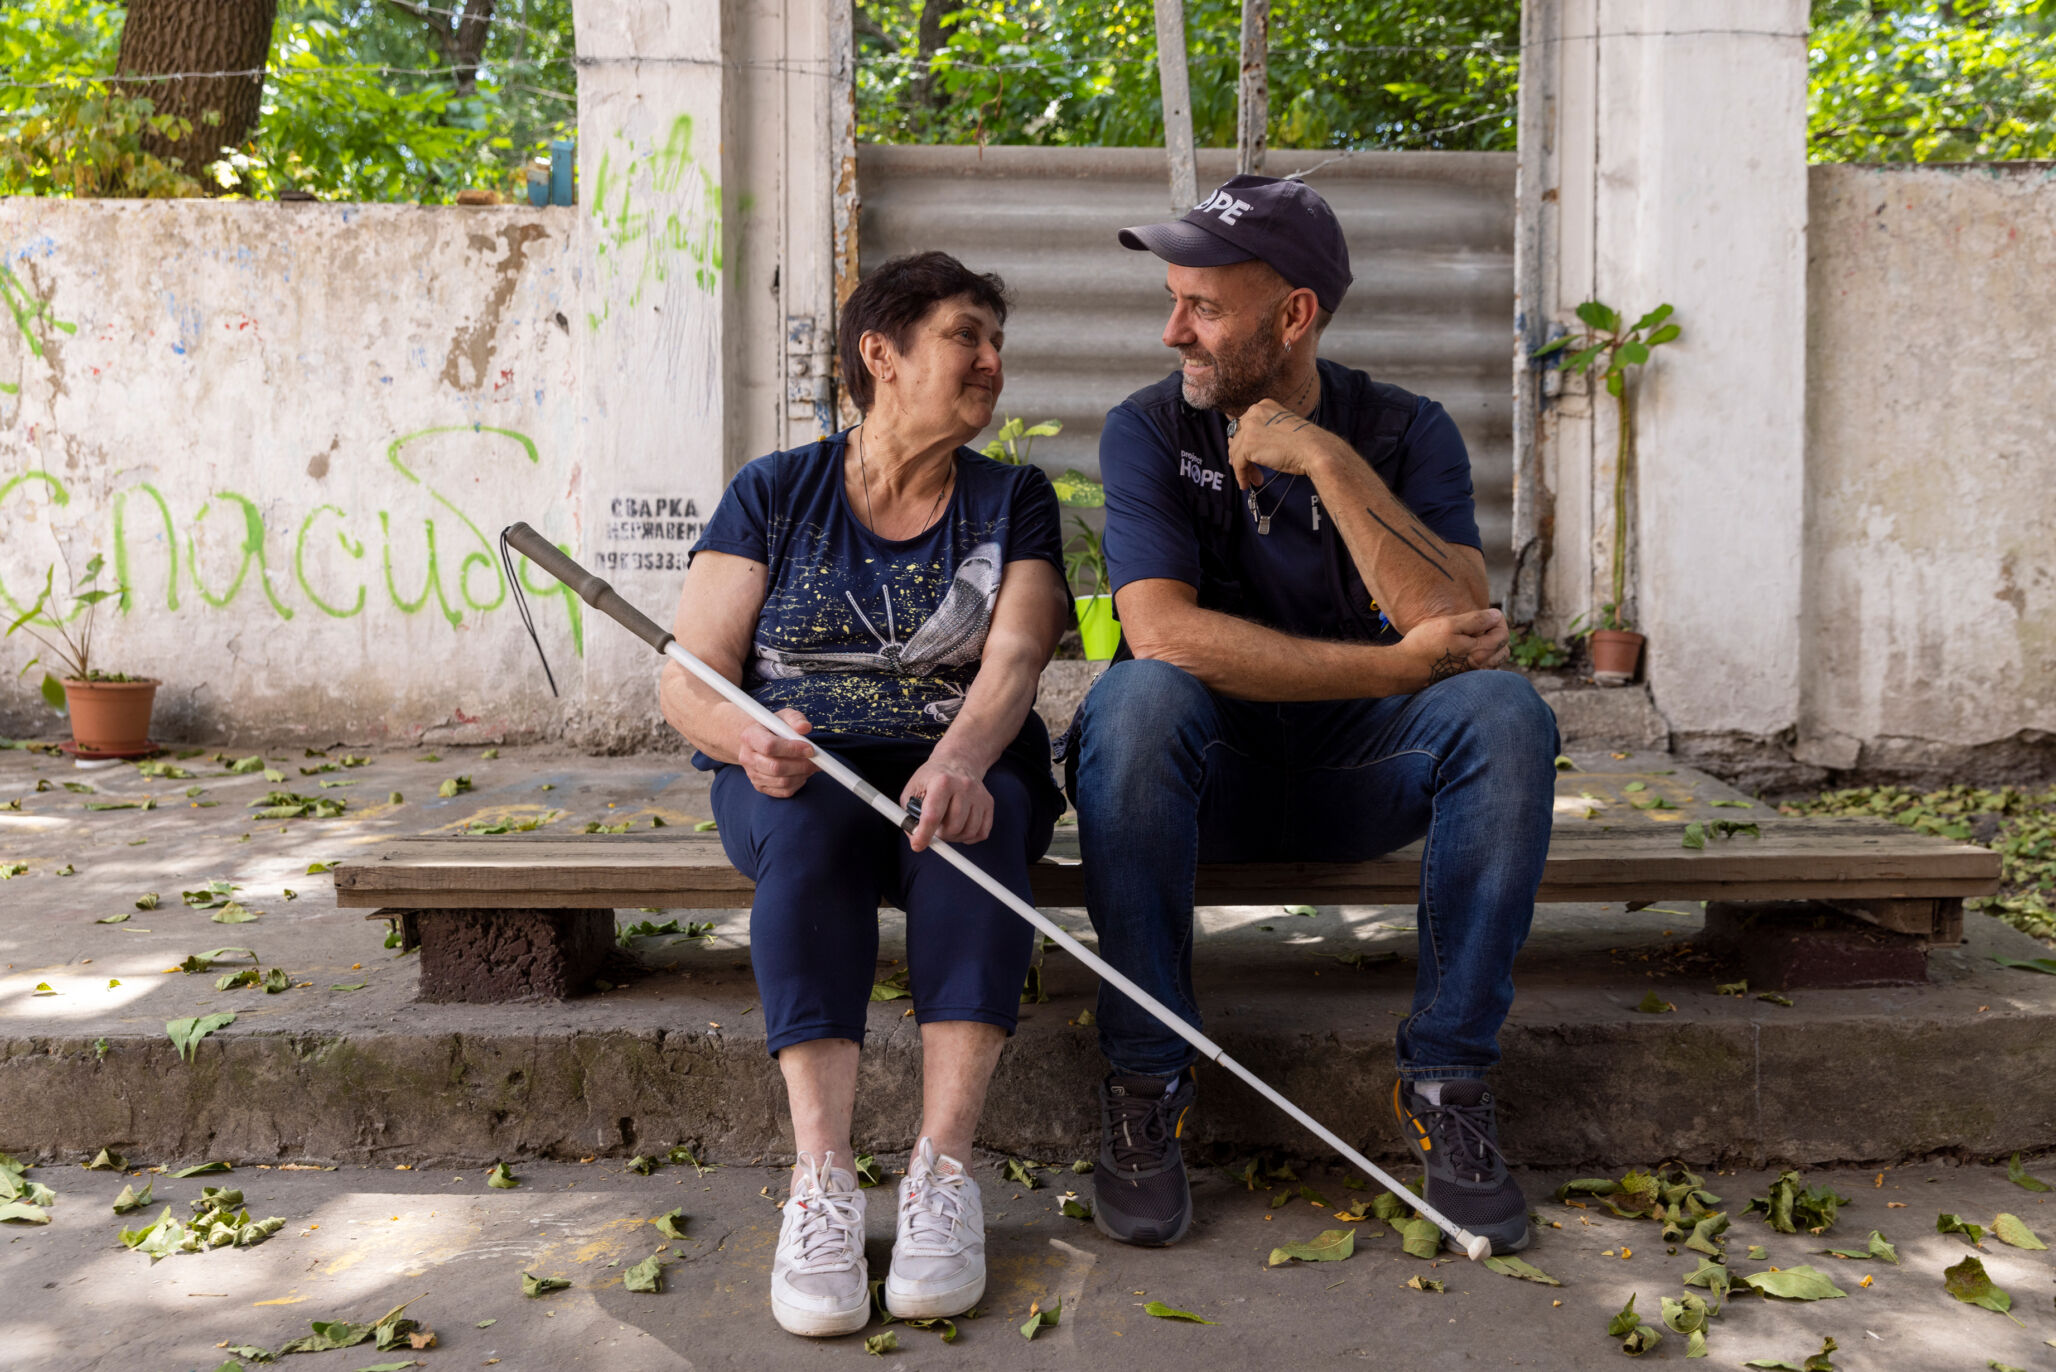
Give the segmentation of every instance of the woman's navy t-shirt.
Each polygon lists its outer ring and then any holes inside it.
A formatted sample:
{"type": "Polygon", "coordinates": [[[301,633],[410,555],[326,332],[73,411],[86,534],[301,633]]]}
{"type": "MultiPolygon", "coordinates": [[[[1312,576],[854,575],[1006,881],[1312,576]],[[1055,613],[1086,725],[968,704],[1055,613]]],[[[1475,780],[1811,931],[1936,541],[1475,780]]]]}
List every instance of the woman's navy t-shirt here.
{"type": "MultiPolygon", "coordinates": [[[[1037,467],[1000,464],[963,447],[957,450],[955,484],[941,520],[913,539],[884,540],[865,527],[848,507],[843,479],[847,432],[750,462],[734,477],[691,555],[713,549],[767,565],[766,597],[742,683],[752,696],[772,711],[795,708],[815,726],[811,737],[843,754],[855,766],[870,760],[889,767],[926,756],[954,719],[978,670],[1004,567],[1010,562],[1040,559],[1062,569],[1060,510],[1050,481],[1037,467]]],[[[1049,778],[1046,726],[1032,710],[1005,754],[1022,760],[1034,777],[1049,778]]],[[[697,754],[695,766],[717,765],[697,754]]]]}

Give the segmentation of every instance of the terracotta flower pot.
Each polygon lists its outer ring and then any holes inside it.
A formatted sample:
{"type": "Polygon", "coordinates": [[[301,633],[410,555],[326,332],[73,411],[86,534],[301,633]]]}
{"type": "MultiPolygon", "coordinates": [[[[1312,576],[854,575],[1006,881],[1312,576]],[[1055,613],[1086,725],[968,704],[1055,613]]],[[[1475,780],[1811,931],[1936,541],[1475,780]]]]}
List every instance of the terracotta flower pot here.
{"type": "Polygon", "coordinates": [[[1633,680],[1645,642],[1644,636],[1633,632],[1617,630],[1596,630],[1590,636],[1590,650],[1593,662],[1595,681],[1602,685],[1621,685],[1633,680]]]}
{"type": "Polygon", "coordinates": [[[144,756],[156,750],[148,738],[155,691],[160,682],[153,680],[121,682],[63,680],[75,746],[82,752],[110,756],[144,756]]]}
{"type": "Polygon", "coordinates": [[[1101,595],[1074,597],[1084,656],[1088,661],[1108,661],[1114,656],[1120,642],[1120,625],[1114,617],[1112,596],[1101,595]]]}

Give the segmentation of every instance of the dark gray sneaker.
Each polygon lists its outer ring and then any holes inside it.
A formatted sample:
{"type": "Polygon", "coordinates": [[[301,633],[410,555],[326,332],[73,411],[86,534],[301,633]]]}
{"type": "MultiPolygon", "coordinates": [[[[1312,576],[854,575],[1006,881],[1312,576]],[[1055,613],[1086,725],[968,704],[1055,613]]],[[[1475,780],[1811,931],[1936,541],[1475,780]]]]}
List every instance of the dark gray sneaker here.
{"type": "Polygon", "coordinates": [[[1179,1241],[1188,1230],[1193,1209],[1179,1141],[1185,1119],[1196,1098],[1196,1086],[1189,1071],[1170,1078],[1109,1075],[1100,1087],[1101,1145],[1094,1174],[1095,1200],[1093,1216],[1096,1227],[1115,1240],[1142,1246],[1165,1246],[1179,1241]]]}
{"type": "Polygon", "coordinates": [[[1429,1101],[1404,1080],[1394,1085],[1394,1106],[1404,1134],[1426,1173],[1425,1200],[1447,1218],[1478,1235],[1490,1238],[1494,1255],[1514,1254],[1530,1243],[1526,1200],[1509,1174],[1497,1144],[1493,1098],[1481,1080],[1461,1079],[1442,1082],[1440,1104],[1429,1101]]]}

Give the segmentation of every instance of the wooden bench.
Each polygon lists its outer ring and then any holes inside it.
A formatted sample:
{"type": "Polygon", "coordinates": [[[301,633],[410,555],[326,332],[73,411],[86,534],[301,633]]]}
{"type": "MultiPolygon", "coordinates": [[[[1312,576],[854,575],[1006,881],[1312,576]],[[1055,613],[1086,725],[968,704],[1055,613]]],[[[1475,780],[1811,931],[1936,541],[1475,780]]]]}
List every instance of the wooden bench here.
{"type": "MultiPolygon", "coordinates": [[[[1788,981],[1805,959],[1805,930],[1862,921],[1872,936],[1835,945],[1823,962],[1844,985],[1919,980],[1928,949],[1961,941],[1964,898],[1997,892],[2001,861],[1989,850],[1876,821],[1780,817],[1768,807],[1712,809],[1710,800],[1740,798],[1713,778],[1676,768],[1665,772],[1560,775],[1556,823],[1537,903],[1708,901],[1708,932],[1755,954],[1765,984],[1788,981]],[[1710,838],[1702,850],[1682,846],[1683,824],[1725,819],[1757,822],[1761,837],[1710,838]],[[1675,809],[1639,809],[1660,797],[1675,809]],[[1761,961],[1781,947],[1783,963],[1761,961]]],[[[401,838],[334,869],[338,905],[399,923],[404,946],[422,949],[421,995],[424,1000],[493,1000],[574,995],[585,987],[614,947],[614,910],[747,908],[754,887],[727,863],[717,837],[664,830],[626,835],[515,834],[498,836],[401,838]]],[[[1201,865],[1195,899],[1201,905],[1323,904],[1410,905],[1418,900],[1419,845],[1368,862],[1201,865]]],[[[1050,853],[1031,875],[1038,906],[1083,906],[1084,890],[1075,830],[1060,827],[1050,853]]]]}

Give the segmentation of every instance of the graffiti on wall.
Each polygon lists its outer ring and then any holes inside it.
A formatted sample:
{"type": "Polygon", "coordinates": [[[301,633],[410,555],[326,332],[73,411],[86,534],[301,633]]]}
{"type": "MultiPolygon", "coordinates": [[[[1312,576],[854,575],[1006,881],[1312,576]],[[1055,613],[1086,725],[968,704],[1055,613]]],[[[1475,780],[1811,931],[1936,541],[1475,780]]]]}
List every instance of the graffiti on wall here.
{"type": "MultiPolygon", "coordinates": [[[[0,263],[0,300],[4,303],[32,358],[44,358],[50,330],[54,329],[68,335],[77,334],[77,323],[56,318],[47,300],[38,298],[12,269],[0,263]]],[[[18,394],[20,388],[17,382],[0,382],[0,393],[18,394]]]]}
{"type": "Polygon", "coordinates": [[[606,319],[616,298],[631,308],[641,303],[650,287],[666,283],[674,272],[689,270],[698,289],[711,295],[718,289],[723,263],[721,186],[692,153],[693,119],[685,114],[673,119],[661,143],[638,145],[617,129],[612,137],[615,144],[602,150],[590,193],[601,306],[586,317],[594,330],[606,319]]]}
{"type": "MultiPolygon", "coordinates": [[[[363,520],[375,517],[381,546],[375,560],[358,515],[327,501],[293,518],[270,517],[252,497],[234,490],[214,490],[183,520],[155,484],[140,480],[112,491],[108,534],[123,616],[153,608],[136,588],[146,558],[161,557],[164,609],[177,612],[183,588],[211,608],[227,609],[255,587],[281,621],[292,621],[302,608],[332,619],[353,619],[375,603],[411,616],[431,606],[453,627],[504,606],[509,592],[496,546],[481,527],[450,495],[423,478],[405,458],[409,446],[433,435],[466,432],[502,440],[531,465],[540,465],[534,441],[516,430],[470,424],[423,429],[391,441],[386,452],[387,464],[443,513],[398,518],[387,508],[362,513],[363,520]],[[230,530],[233,573],[203,572],[202,549],[218,542],[222,526],[230,530]],[[403,585],[395,567],[419,566],[420,584],[403,585]]],[[[0,483],[0,522],[10,519],[8,504],[41,490],[52,507],[69,506],[72,496],[64,480],[48,470],[32,469],[0,483]]],[[[575,654],[583,655],[581,604],[567,586],[532,581],[530,563],[517,558],[517,572],[528,595],[561,603],[575,654]]],[[[15,590],[0,580],[0,599],[15,617],[28,609],[15,590]]]]}

